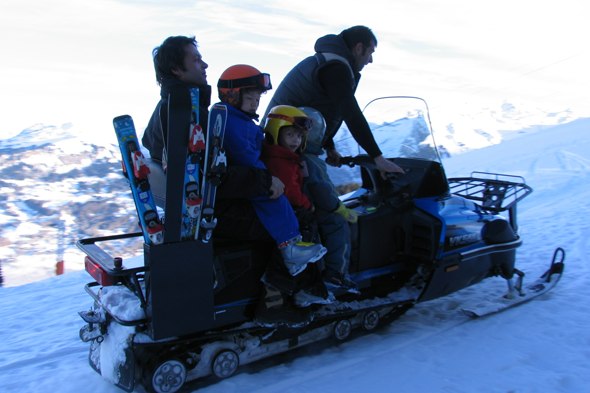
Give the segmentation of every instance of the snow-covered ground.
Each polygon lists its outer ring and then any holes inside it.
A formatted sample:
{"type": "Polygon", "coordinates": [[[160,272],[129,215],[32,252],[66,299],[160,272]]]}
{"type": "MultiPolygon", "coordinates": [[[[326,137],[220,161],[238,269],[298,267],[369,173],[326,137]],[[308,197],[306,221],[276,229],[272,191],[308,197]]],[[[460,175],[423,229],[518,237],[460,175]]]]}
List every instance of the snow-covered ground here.
{"type": "MultiPolygon", "coordinates": [[[[518,266],[533,278],[545,269],[555,247],[562,246],[567,252],[565,276],[555,290],[532,302],[494,316],[478,320],[469,320],[458,311],[466,301],[490,296],[505,289],[501,280],[494,280],[435,301],[418,305],[397,321],[377,331],[337,345],[318,344],[243,368],[232,378],[216,383],[208,382],[189,385],[189,391],[210,392],[335,392],[407,392],[492,393],[587,392],[590,388],[590,295],[589,264],[584,256],[590,248],[590,229],[587,213],[590,209],[590,120],[584,119],[531,133],[523,133],[497,145],[459,155],[445,161],[448,177],[467,175],[473,170],[490,171],[524,176],[535,191],[519,205],[519,222],[524,244],[518,251],[518,266]]],[[[83,291],[83,284],[90,280],[86,272],[78,271],[26,285],[0,289],[0,387],[3,392],[118,392],[116,388],[93,371],[87,363],[88,346],[78,339],[78,330],[83,324],[76,311],[88,309],[92,301],[83,291]]]]}

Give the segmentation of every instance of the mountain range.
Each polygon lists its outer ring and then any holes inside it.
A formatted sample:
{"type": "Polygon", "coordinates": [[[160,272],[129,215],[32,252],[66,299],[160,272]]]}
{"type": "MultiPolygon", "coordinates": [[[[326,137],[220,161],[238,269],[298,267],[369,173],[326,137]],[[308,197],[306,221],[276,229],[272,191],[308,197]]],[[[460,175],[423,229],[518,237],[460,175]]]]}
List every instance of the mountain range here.
{"type": "Polygon", "coordinates": [[[100,146],[82,141],[67,127],[37,125],[12,138],[0,141],[0,257],[7,285],[18,284],[53,275],[53,266],[39,266],[35,260],[66,260],[70,268],[82,267],[83,259],[76,251],[75,242],[80,238],[134,231],[137,227],[133,204],[126,181],[120,170],[118,147],[112,146],[100,146]]]}
{"type": "MultiPolygon", "coordinates": [[[[67,269],[83,269],[83,254],[75,248],[77,239],[139,231],[134,206],[126,179],[122,176],[119,147],[106,143],[88,142],[70,123],[59,126],[36,124],[13,137],[0,140],[0,260],[5,278],[5,285],[18,285],[54,275],[54,267],[37,261],[65,260],[67,269]]],[[[500,110],[490,111],[482,119],[482,125],[487,121],[488,126],[460,128],[452,123],[436,133],[439,151],[444,155],[458,154],[467,150],[496,144],[508,137],[515,127],[508,124],[518,124],[522,128],[515,132],[528,132],[571,120],[567,112],[534,117],[530,113],[517,110],[513,105],[504,104],[500,110]],[[524,127],[523,120],[536,121],[524,127]]],[[[421,109],[410,109],[396,101],[383,101],[373,111],[377,120],[381,111],[387,112],[387,118],[399,120],[372,123],[375,135],[381,149],[389,156],[405,155],[404,149],[415,152],[421,149],[421,145],[430,144],[428,111],[421,109]],[[391,115],[392,106],[399,115],[391,115]]],[[[359,182],[359,173],[357,168],[328,168],[335,185],[342,185],[359,182]]],[[[336,139],[336,144],[343,155],[354,155],[362,152],[344,125],[336,139]]],[[[138,239],[120,243],[121,252],[138,252],[138,239]]]]}

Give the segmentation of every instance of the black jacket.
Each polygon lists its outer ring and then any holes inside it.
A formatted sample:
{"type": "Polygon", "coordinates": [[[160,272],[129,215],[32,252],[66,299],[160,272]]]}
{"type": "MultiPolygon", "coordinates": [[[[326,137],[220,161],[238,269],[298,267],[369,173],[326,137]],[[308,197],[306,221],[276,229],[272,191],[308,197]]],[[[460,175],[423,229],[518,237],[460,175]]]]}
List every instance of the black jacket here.
{"type": "Polygon", "coordinates": [[[328,35],[318,39],[315,44],[315,55],[307,57],[294,67],[281,82],[273,96],[266,111],[265,117],[273,106],[280,105],[305,106],[312,107],[321,112],[325,119],[327,127],[322,147],[329,148],[334,148],[333,138],[344,120],[353,137],[368,154],[373,157],[381,155],[381,151],[375,141],[368,124],[362,112],[354,95],[361,75],[353,69],[354,60],[351,53],[342,38],[337,35],[328,35]]]}
{"type": "Polygon", "coordinates": [[[208,113],[208,107],[210,104],[211,90],[211,86],[190,86],[175,78],[167,78],[162,82],[160,94],[161,98],[154,111],[149,121],[143,136],[142,141],[143,146],[147,148],[152,158],[161,163],[163,158],[163,152],[167,142],[168,128],[168,100],[171,90],[180,86],[193,87],[198,87],[200,91],[199,97],[200,101],[199,110],[199,122],[203,129],[207,129],[208,113]]]}

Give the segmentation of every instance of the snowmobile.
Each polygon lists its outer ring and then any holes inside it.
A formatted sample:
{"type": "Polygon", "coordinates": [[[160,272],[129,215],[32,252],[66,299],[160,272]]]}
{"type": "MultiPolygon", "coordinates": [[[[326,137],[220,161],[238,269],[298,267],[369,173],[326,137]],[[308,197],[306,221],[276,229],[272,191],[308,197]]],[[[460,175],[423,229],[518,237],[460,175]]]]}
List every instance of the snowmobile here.
{"type": "MultiPolygon", "coordinates": [[[[227,378],[235,374],[240,366],[322,340],[345,341],[353,331],[371,331],[399,317],[415,304],[442,297],[492,277],[506,280],[508,287],[502,307],[464,311],[471,316],[485,315],[526,301],[552,288],[563,273],[565,252],[557,247],[548,270],[535,283],[524,285],[524,274],[515,267],[516,251],[523,241],[518,233],[517,204],[533,191],[520,176],[475,172],[464,178],[447,178],[432,133],[426,102],[419,97],[383,97],[370,102],[363,111],[381,148],[406,173],[383,178],[370,157],[359,150],[341,160],[345,168],[335,169],[360,180],[359,188],[341,197],[344,204],[359,213],[358,222],[351,225],[351,253],[350,274],[361,294],[335,292],[336,302],[325,305],[315,305],[307,310],[311,317],[304,323],[260,323],[255,316],[265,293],[261,278],[269,261],[272,245],[215,238],[211,242],[194,241],[166,242],[156,245],[143,243],[143,254],[124,258],[108,250],[108,245],[131,238],[141,239],[142,233],[131,233],[78,240],[77,245],[86,254],[85,267],[94,280],[84,287],[94,302],[89,310],[80,312],[85,324],[80,331],[81,340],[90,343],[89,364],[102,376],[124,390],[131,391],[140,385],[153,392],[176,392],[187,382],[203,378],[227,378]],[[422,109],[408,109],[399,102],[419,102],[422,109]]],[[[351,138],[342,138],[336,145],[345,147],[351,138]]]]}

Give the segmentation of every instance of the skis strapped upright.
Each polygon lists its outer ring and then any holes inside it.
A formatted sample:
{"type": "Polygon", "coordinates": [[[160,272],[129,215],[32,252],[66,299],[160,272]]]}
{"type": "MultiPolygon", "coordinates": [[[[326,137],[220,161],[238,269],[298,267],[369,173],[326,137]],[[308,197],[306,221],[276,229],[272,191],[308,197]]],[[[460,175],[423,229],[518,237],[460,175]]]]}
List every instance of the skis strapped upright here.
{"type": "MultiPolygon", "coordinates": [[[[199,120],[199,90],[194,88],[190,90],[190,100],[191,106],[189,132],[182,138],[188,137],[184,167],[174,178],[179,178],[176,183],[171,177],[170,155],[169,155],[167,195],[165,209],[167,218],[166,223],[178,229],[172,222],[178,222],[181,231],[167,240],[168,232],[164,233],[164,227],[159,217],[148,179],[149,169],[141,152],[132,118],[127,115],[117,117],[113,121],[123,159],[123,164],[128,175],[132,192],[146,244],[159,244],[184,240],[195,239],[207,244],[211,239],[213,230],[217,222],[214,213],[216,190],[227,167],[227,160],[223,145],[227,116],[227,107],[222,104],[214,104],[209,113],[208,128],[206,137],[199,120]],[[170,200],[169,187],[182,182],[182,198],[180,210],[178,203],[170,200]]],[[[179,107],[169,111],[169,116],[178,116],[184,106],[181,95],[173,101],[179,107]]],[[[188,123],[179,120],[173,127],[178,127],[188,123]]],[[[174,155],[182,154],[180,143],[174,155]]]]}
{"type": "Polygon", "coordinates": [[[216,192],[217,187],[220,183],[221,177],[226,171],[227,167],[227,160],[225,152],[223,148],[223,143],[227,118],[227,106],[218,103],[212,106],[209,113],[207,137],[207,146],[205,160],[205,168],[202,181],[203,199],[199,228],[195,237],[205,243],[209,242],[217,222],[214,216],[214,208],[216,192]]]}
{"type": "Polygon", "coordinates": [[[137,135],[132,118],[128,115],[122,115],[113,119],[113,123],[121,152],[123,165],[127,175],[138,215],[144,238],[145,244],[161,244],[163,241],[163,226],[160,220],[147,176],[150,172],[143,155],[139,147],[137,135]]]}
{"type": "Polygon", "coordinates": [[[199,120],[199,89],[195,88],[190,88],[191,106],[191,119],[189,127],[187,153],[185,165],[184,186],[183,184],[184,198],[182,207],[183,215],[183,224],[181,234],[183,240],[192,239],[195,237],[200,218],[202,199],[201,186],[203,175],[203,157],[206,150],[206,145],[205,136],[199,120]]]}

